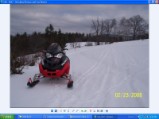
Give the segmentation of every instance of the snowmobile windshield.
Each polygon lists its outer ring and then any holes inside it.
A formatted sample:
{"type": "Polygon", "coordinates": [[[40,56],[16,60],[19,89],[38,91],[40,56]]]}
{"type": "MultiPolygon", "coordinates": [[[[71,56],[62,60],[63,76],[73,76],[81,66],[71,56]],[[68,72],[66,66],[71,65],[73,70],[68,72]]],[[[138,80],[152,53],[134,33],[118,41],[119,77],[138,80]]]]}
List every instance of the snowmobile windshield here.
{"type": "Polygon", "coordinates": [[[60,47],[61,46],[56,43],[53,43],[48,47],[47,52],[51,53],[52,55],[62,52],[62,48],[60,47]]]}

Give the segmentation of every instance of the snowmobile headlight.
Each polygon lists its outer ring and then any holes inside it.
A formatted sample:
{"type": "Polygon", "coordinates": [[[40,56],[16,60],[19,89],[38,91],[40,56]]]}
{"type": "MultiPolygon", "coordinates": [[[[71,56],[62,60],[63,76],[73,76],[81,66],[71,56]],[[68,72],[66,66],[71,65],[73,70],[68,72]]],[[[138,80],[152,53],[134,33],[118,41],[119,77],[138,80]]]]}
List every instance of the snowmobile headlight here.
{"type": "Polygon", "coordinates": [[[46,58],[50,58],[53,57],[52,54],[48,53],[46,53],[46,58]]]}
{"type": "Polygon", "coordinates": [[[61,53],[57,54],[53,56],[57,58],[62,58],[63,54],[61,53]]]}

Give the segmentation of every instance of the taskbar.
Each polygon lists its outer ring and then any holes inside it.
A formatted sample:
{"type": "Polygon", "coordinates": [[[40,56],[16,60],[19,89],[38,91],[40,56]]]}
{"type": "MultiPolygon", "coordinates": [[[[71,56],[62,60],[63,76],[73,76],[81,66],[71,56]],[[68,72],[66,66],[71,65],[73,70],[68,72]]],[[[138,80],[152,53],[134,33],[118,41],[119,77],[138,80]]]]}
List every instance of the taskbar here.
{"type": "Polygon", "coordinates": [[[159,119],[159,114],[0,114],[0,119],[159,119]]]}

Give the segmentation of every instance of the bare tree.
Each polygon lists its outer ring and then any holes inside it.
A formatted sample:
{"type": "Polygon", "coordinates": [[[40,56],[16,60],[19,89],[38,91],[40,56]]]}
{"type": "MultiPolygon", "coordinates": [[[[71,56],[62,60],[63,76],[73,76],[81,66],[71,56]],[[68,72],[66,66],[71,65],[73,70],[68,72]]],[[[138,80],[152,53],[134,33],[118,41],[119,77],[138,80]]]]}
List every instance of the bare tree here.
{"type": "Polygon", "coordinates": [[[147,38],[149,34],[148,33],[148,23],[139,15],[137,15],[129,18],[127,18],[123,17],[122,19],[118,20],[114,19],[110,19],[100,20],[97,18],[96,20],[92,20],[91,27],[91,28],[93,31],[94,35],[93,37],[99,46],[99,41],[113,42],[116,41],[130,40],[141,39],[147,38]]]}
{"type": "Polygon", "coordinates": [[[137,16],[134,16],[128,19],[128,23],[132,33],[133,39],[136,39],[137,36],[140,35],[144,34],[146,31],[148,27],[148,25],[144,19],[139,15],[135,15],[137,16]]]}
{"type": "Polygon", "coordinates": [[[104,21],[104,31],[106,35],[110,35],[112,33],[113,29],[116,25],[117,21],[116,23],[116,19],[108,19],[104,21]]]}
{"type": "Polygon", "coordinates": [[[91,27],[97,37],[100,33],[100,22],[98,18],[96,19],[98,20],[92,20],[92,24],[91,27]]]}
{"type": "MultiPolygon", "coordinates": [[[[91,27],[94,32],[94,33],[96,37],[97,35],[97,39],[99,35],[101,31],[101,28],[99,19],[97,17],[97,20],[92,20],[92,22],[91,27]]],[[[98,39],[97,40],[96,38],[97,44],[98,46],[99,44],[99,43],[98,39]]]]}
{"type": "Polygon", "coordinates": [[[128,23],[128,19],[127,19],[124,17],[120,20],[118,28],[118,33],[119,35],[128,36],[130,35],[130,28],[128,23]]]}
{"type": "Polygon", "coordinates": [[[103,19],[100,23],[100,35],[103,35],[104,33],[105,28],[104,27],[104,23],[103,19]]]}
{"type": "MultiPolygon", "coordinates": [[[[95,35],[97,36],[95,37],[99,39],[99,36],[101,36],[105,34],[108,35],[113,34],[113,31],[116,25],[117,24],[116,19],[112,19],[102,20],[101,21],[98,19],[94,21],[93,19],[92,22],[91,28],[93,29],[95,35]]],[[[97,45],[99,45],[99,41],[98,40],[97,45]]]]}

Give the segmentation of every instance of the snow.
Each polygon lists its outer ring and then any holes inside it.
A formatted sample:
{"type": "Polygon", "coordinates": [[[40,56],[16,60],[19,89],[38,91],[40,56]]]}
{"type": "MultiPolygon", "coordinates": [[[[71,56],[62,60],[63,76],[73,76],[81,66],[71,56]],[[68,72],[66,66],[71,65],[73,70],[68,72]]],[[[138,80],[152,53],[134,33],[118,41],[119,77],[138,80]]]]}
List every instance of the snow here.
{"type": "Polygon", "coordinates": [[[141,40],[137,41],[131,41],[95,46],[84,47],[72,49],[69,49],[66,53],[70,59],[71,63],[71,68],[70,72],[74,81],[74,86],[72,89],[68,89],[66,84],[66,80],[60,79],[50,79],[46,78],[40,80],[39,84],[32,88],[28,88],[26,85],[29,77],[33,77],[35,73],[38,73],[38,65],[30,67],[31,66],[25,67],[24,71],[25,73],[21,75],[11,75],[10,82],[11,89],[10,102],[10,107],[104,107],[108,108],[113,107],[138,107],[145,108],[149,107],[149,40],[141,40]],[[115,93],[142,93],[142,97],[138,97],[134,98],[130,97],[121,97],[119,98],[115,97],[115,93]]]}

